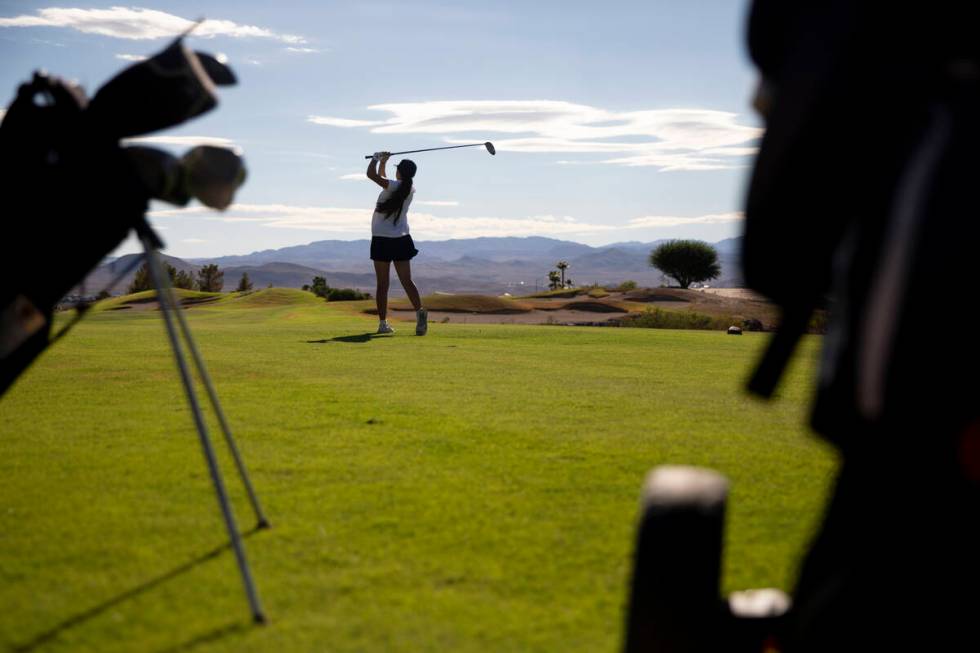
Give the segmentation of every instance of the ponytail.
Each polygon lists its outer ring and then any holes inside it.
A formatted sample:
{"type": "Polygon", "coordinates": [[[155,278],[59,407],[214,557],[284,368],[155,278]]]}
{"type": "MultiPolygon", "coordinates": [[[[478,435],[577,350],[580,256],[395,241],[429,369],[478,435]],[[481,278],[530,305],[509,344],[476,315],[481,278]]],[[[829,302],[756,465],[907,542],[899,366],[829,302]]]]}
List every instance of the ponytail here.
{"type": "Polygon", "coordinates": [[[415,163],[407,159],[399,162],[397,168],[401,175],[402,179],[395,191],[386,199],[376,205],[376,210],[384,215],[385,220],[389,218],[394,214],[393,223],[396,225],[402,214],[404,203],[412,190],[413,186],[413,178],[417,169],[415,163]]]}

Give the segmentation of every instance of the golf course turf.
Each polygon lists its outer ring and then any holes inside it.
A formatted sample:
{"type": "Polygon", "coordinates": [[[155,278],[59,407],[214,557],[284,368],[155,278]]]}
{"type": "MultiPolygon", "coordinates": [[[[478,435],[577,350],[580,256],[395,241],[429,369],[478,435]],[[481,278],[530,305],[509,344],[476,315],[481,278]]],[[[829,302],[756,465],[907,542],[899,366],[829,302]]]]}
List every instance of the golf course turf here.
{"type": "MultiPolygon", "coordinates": [[[[742,392],[743,380],[765,340],[764,333],[732,337],[713,331],[499,325],[432,324],[427,337],[414,337],[414,324],[394,315],[395,336],[372,337],[376,319],[300,291],[272,289],[200,303],[186,312],[273,528],[248,534],[244,542],[270,623],[253,627],[215,500],[158,311],[148,306],[96,311],[42,357],[0,401],[0,649],[50,651],[615,651],[620,645],[640,487],[646,472],[656,464],[679,463],[713,467],[731,478],[723,589],[792,585],[797,561],[817,521],[836,460],[804,427],[820,338],[808,335],[775,403],[757,402],[742,392]]],[[[219,434],[213,430],[242,532],[251,532],[255,522],[219,434]]]]}

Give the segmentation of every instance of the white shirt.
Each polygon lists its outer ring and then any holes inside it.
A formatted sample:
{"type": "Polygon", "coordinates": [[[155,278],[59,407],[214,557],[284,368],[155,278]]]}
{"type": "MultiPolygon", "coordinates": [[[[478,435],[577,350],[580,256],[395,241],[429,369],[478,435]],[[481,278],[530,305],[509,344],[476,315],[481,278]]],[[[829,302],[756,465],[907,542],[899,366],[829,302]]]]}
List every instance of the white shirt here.
{"type": "MultiPolygon", "coordinates": [[[[376,210],[373,215],[372,222],[372,236],[396,238],[410,234],[407,216],[408,210],[415,193],[414,186],[404,201],[399,218],[396,212],[386,219],[384,214],[376,210]],[[393,220],[398,217],[397,223],[393,220]]],[[[377,204],[379,204],[387,199],[392,195],[402,182],[398,180],[389,180],[388,187],[379,194],[377,204]]]]}

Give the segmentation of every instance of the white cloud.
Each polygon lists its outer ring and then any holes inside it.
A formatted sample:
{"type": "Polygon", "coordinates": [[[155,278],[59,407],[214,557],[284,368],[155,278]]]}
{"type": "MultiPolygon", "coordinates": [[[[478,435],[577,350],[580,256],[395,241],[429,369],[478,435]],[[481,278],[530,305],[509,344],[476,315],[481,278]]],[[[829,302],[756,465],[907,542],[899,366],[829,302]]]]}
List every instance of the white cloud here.
{"type": "MultiPolygon", "coordinates": [[[[171,38],[186,31],[193,25],[193,21],[161,11],[146,8],[114,6],[106,9],[95,9],[52,7],[39,9],[36,15],[23,15],[12,17],[0,18],[0,27],[60,27],[73,29],[81,32],[131,40],[171,38]]],[[[292,44],[301,44],[306,42],[303,37],[275,32],[261,27],[240,24],[227,20],[208,19],[194,29],[193,36],[206,38],[221,36],[237,38],[266,38],[292,44]]]]}
{"type": "Polygon", "coordinates": [[[722,224],[738,222],[744,219],[744,214],[740,212],[732,212],[720,214],[711,214],[693,217],[665,216],[645,216],[629,220],[629,228],[655,228],[672,227],[699,224],[722,224]]]}
{"type": "MultiPolygon", "coordinates": [[[[448,217],[413,211],[410,215],[413,236],[425,240],[483,237],[512,237],[533,236],[570,237],[603,234],[612,235],[635,230],[701,224],[717,224],[741,219],[741,213],[720,214],[691,217],[648,216],[631,220],[624,224],[599,224],[580,221],[573,217],[548,215],[523,217],[471,216],[448,217]]],[[[336,235],[362,239],[369,234],[372,210],[363,208],[352,208],[301,206],[278,204],[234,204],[218,217],[211,209],[199,206],[181,209],[166,209],[149,212],[152,218],[178,218],[204,215],[209,220],[231,223],[251,223],[270,228],[331,232],[336,235]]]]}
{"type": "MultiPolygon", "coordinates": [[[[424,239],[436,239],[490,236],[520,236],[550,234],[580,234],[616,230],[616,226],[585,223],[564,217],[536,216],[521,218],[491,217],[441,217],[413,211],[410,217],[414,236],[424,239]]],[[[369,235],[372,210],[362,208],[315,207],[274,204],[262,205],[234,204],[221,215],[213,218],[224,222],[253,222],[272,228],[326,231],[358,237],[369,235]]],[[[205,207],[193,207],[185,209],[167,209],[149,212],[153,218],[192,216],[213,213],[205,207]]]]}
{"type": "Polygon", "coordinates": [[[321,125],[339,127],[343,128],[372,126],[385,124],[384,121],[368,121],[326,117],[310,115],[307,120],[312,123],[321,125]]]}
{"type": "Polygon", "coordinates": [[[367,178],[364,172],[360,172],[358,173],[351,173],[342,175],[337,178],[343,180],[363,180],[367,178]]]}
{"type": "Polygon", "coordinates": [[[122,60],[127,61],[137,62],[146,60],[147,56],[143,55],[129,54],[120,53],[115,55],[115,58],[122,60]]]}
{"type": "Polygon", "coordinates": [[[318,53],[321,51],[315,48],[301,47],[294,47],[290,46],[285,48],[286,51],[295,53],[306,54],[318,53]]]}
{"type": "Polygon", "coordinates": [[[444,207],[455,207],[461,204],[457,201],[448,201],[432,200],[430,201],[417,201],[412,204],[414,205],[444,207]]]}
{"type": "Polygon", "coordinates": [[[199,244],[209,242],[205,240],[197,238],[187,238],[180,241],[188,244],[199,244]]]}
{"type": "Polygon", "coordinates": [[[392,115],[384,120],[365,120],[312,115],[307,118],[310,123],[343,128],[369,127],[373,133],[398,134],[441,134],[448,143],[469,143],[492,134],[504,134],[510,137],[493,140],[497,152],[562,153],[617,155],[591,162],[631,166],[652,166],[664,170],[708,170],[740,167],[742,158],[755,152],[754,142],[762,135],[762,129],[738,123],[735,113],[702,109],[673,109],[630,111],[615,111],[561,101],[529,100],[525,101],[440,101],[370,105],[369,110],[386,112],[392,115]]]}
{"type": "Polygon", "coordinates": [[[210,145],[220,147],[235,147],[235,142],[231,139],[221,137],[188,135],[186,136],[153,136],[130,138],[122,140],[124,144],[155,145],[170,145],[192,147],[199,145],[210,145]]]}

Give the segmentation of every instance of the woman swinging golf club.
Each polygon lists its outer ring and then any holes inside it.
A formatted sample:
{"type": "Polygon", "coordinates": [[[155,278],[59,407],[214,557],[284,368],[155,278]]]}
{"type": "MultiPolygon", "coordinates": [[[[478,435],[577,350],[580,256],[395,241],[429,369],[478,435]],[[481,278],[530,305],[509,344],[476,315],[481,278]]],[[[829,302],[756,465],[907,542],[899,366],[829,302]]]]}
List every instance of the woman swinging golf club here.
{"type": "Polygon", "coordinates": [[[409,231],[407,213],[414,194],[413,181],[417,168],[413,161],[402,159],[396,167],[396,179],[390,180],[385,177],[385,165],[390,156],[390,152],[380,152],[373,155],[367,169],[367,177],[382,187],[376,205],[372,220],[372,238],[370,256],[374,263],[377,281],[376,299],[379,321],[378,334],[387,334],[395,332],[386,319],[391,262],[393,263],[399,279],[417,314],[416,335],[425,335],[427,331],[427,311],[422,307],[419,293],[411,277],[411,259],[418,254],[409,231]]]}

